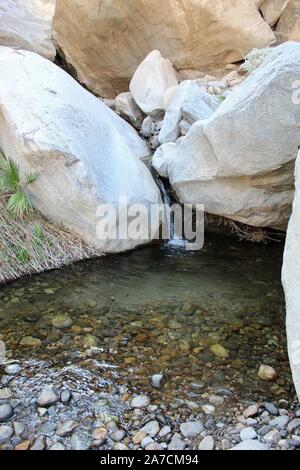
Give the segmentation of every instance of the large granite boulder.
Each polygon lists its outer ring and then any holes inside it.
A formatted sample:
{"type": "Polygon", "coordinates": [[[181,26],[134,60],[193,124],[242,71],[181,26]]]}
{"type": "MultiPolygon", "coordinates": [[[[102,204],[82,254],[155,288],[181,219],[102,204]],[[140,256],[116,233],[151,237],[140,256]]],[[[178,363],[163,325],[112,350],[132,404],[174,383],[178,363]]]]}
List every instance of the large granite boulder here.
{"type": "Polygon", "coordinates": [[[266,47],[275,41],[275,36],[270,27],[264,20],[259,12],[257,0],[185,0],[179,1],[167,0],[92,0],[58,0],[54,22],[55,36],[68,61],[76,70],[79,80],[101,96],[110,97],[128,89],[128,84],[134,72],[146,55],[153,50],[160,50],[162,56],[170,60],[178,70],[192,69],[207,72],[208,69],[215,69],[225,64],[243,59],[254,47],[266,47]]]}
{"type": "Polygon", "coordinates": [[[176,145],[165,144],[159,149],[153,160],[155,167],[169,177],[171,184],[182,202],[187,203],[203,203],[207,212],[232,219],[253,226],[285,229],[289,218],[293,196],[293,174],[294,162],[300,140],[300,107],[293,102],[294,86],[300,75],[300,44],[291,42],[277,47],[267,57],[261,66],[236,88],[209,119],[196,122],[185,137],[176,145]]]}
{"type": "MultiPolygon", "coordinates": [[[[16,50],[0,46],[0,146],[7,158],[14,161],[19,165],[21,173],[27,172],[36,173],[36,181],[27,187],[33,206],[49,219],[58,224],[63,224],[79,234],[87,241],[104,252],[115,252],[133,248],[149,239],[99,239],[96,233],[100,220],[100,214],[95,214],[100,204],[118,204],[121,198],[127,198],[127,205],[123,206],[122,217],[126,216],[126,209],[136,202],[148,207],[150,203],[160,202],[160,193],[148,169],[139,158],[148,153],[148,148],[132,127],[81,86],[65,72],[51,62],[34,53],[16,50]]],[[[111,218],[109,233],[113,234],[120,220],[111,218]]]]}
{"type": "Polygon", "coordinates": [[[285,9],[278,22],[276,30],[278,38],[281,42],[292,40],[295,41],[300,41],[300,4],[299,0],[290,0],[290,1],[285,9]]]}
{"type": "Polygon", "coordinates": [[[0,0],[0,46],[7,46],[16,49],[23,49],[35,52],[51,60],[54,60],[56,52],[52,39],[52,30],[51,26],[55,5],[55,0],[0,0]]]}
{"type": "Polygon", "coordinates": [[[296,189],[292,213],[288,227],[286,241],[284,256],[282,276],[286,299],[287,319],[287,328],[288,346],[291,366],[294,380],[299,400],[300,400],[300,153],[299,153],[296,165],[295,177],[296,183],[296,189]]]}
{"type": "Polygon", "coordinates": [[[274,26],[277,22],[282,14],[284,10],[287,6],[289,4],[290,0],[264,0],[261,6],[260,5],[260,9],[264,18],[269,25],[274,26]]]}

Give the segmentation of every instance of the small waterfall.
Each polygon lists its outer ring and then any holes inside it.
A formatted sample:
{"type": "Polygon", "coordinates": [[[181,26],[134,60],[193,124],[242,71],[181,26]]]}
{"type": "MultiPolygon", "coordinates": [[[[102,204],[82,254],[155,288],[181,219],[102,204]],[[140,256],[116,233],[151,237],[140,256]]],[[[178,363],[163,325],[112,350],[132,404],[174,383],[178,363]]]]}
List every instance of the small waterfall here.
{"type": "Polygon", "coordinates": [[[165,208],[165,214],[166,224],[168,228],[168,238],[165,243],[166,247],[171,248],[178,249],[186,247],[186,241],[182,237],[177,235],[175,231],[174,217],[174,213],[172,212],[171,207],[173,202],[171,198],[170,193],[167,188],[163,181],[156,172],[152,166],[150,161],[145,161],[145,163],[149,169],[160,191],[162,200],[165,208]]]}

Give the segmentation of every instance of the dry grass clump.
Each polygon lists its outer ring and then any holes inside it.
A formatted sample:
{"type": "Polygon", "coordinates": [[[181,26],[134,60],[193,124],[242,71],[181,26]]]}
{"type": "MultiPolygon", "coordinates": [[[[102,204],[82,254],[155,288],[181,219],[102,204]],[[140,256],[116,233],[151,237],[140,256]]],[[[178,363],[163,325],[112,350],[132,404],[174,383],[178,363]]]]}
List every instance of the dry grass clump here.
{"type": "Polygon", "coordinates": [[[256,243],[266,243],[270,241],[275,241],[279,242],[284,238],[284,234],[280,232],[273,232],[268,229],[264,228],[255,227],[240,223],[230,219],[223,217],[211,214],[205,213],[205,220],[206,226],[210,227],[214,227],[224,232],[235,236],[241,241],[246,241],[256,243]]]}
{"type": "Polygon", "coordinates": [[[13,218],[7,207],[7,199],[0,196],[0,283],[16,279],[24,275],[42,272],[48,270],[58,268],[76,261],[101,256],[102,253],[87,244],[77,235],[50,223],[40,215],[33,211],[28,217],[19,219],[13,218]]]}
{"type": "Polygon", "coordinates": [[[76,261],[101,256],[102,253],[87,244],[77,235],[63,228],[50,223],[34,210],[24,188],[33,183],[36,177],[32,174],[26,175],[21,179],[19,169],[13,162],[5,160],[4,155],[0,153],[0,283],[18,278],[23,275],[42,272],[48,270],[61,267],[76,261]]]}

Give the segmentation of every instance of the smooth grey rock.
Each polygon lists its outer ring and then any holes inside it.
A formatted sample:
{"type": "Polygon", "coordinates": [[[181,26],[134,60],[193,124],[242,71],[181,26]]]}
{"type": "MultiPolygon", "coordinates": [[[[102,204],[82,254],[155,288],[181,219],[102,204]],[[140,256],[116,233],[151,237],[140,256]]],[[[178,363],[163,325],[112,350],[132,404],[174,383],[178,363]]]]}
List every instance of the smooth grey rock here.
{"type": "Polygon", "coordinates": [[[79,422],[74,420],[67,420],[67,421],[59,425],[56,432],[57,435],[63,437],[70,435],[79,425],[79,422]]]}
{"type": "Polygon", "coordinates": [[[267,450],[270,448],[268,446],[256,440],[245,440],[231,448],[230,450],[235,450],[239,451],[243,450],[256,451],[262,451],[267,450]]]}
{"type": "Polygon", "coordinates": [[[154,420],[149,422],[142,427],[140,431],[143,432],[152,437],[154,437],[159,433],[160,427],[157,421],[154,420]]]}
{"type": "Polygon", "coordinates": [[[281,435],[279,431],[275,429],[270,431],[269,431],[263,438],[265,442],[269,444],[274,446],[278,444],[281,438],[281,435]]]}
{"type": "Polygon", "coordinates": [[[78,430],[72,434],[71,439],[70,441],[72,450],[88,450],[91,444],[92,440],[91,436],[88,431],[82,430],[78,430]]]}
{"type": "Polygon", "coordinates": [[[22,369],[21,365],[16,363],[14,364],[9,364],[4,368],[4,372],[9,375],[15,375],[19,373],[22,369]]]}
{"type": "Polygon", "coordinates": [[[277,416],[279,412],[277,407],[272,403],[265,403],[264,406],[265,408],[268,412],[269,413],[274,416],[277,416]]]}
{"type": "Polygon", "coordinates": [[[204,430],[204,426],[202,422],[198,421],[189,421],[191,422],[186,422],[181,424],[180,426],[180,430],[182,434],[186,437],[193,437],[197,436],[204,430]]]}
{"type": "Polygon", "coordinates": [[[54,404],[58,401],[59,398],[58,397],[51,387],[45,387],[38,396],[37,401],[38,406],[43,407],[48,407],[54,404]]]}
{"type": "Polygon", "coordinates": [[[153,387],[158,389],[162,387],[164,380],[164,375],[162,374],[163,373],[153,374],[150,380],[151,384],[153,387]]]}
{"type": "Polygon", "coordinates": [[[168,450],[170,451],[179,450],[184,450],[186,446],[186,443],[181,439],[179,435],[174,435],[171,441],[168,446],[168,450]]]}
{"type": "Polygon", "coordinates": [[[124,438],[126,434],[124,430],[115,430],[110,436],[111,439],[115,442],[120,442],[124,438]]]}
{"type": "Polygon", "coordinates": [[[257,438],[257,434],[255,430],[256,429],[250,428],[252,427],[248,427],[243,429],[240,431],[240,436],[242,441],[248,440],[255,439],[257,438]]]}
{"type": "Polygon", "coordinates": [[[53,319],[52,317],[51,323],[54,328],[61,329],[69,328],[72,324],[73,322],[69,315],[59,314],[61,315],[56,315],[53,319]]]}
{"type": "Polygon", "coordinates": [[[45,449],[46,445],[46,441],[45,436],[38,436],[34,441],[33,445],[30,448],[30,450],[35,451],[40,451],[45,449]]]}
{"type": "Polygon", "coordinates": [[[210,451],[214,450],[214,447],[215,445],[213,436],[206,436],[200,443],[198,447],[198,450],[206,451],[210,451]]]}
{"type": "Polygon", "coordinates": [[[134,397],[131,402],[131,407],[134,408],[145,408],[150,404],[150,400],[148,396],[144,395],[139,395],[135,397],[134,397]]]}
{"type": "Polygon", "coordinates": [[[0,422],[3,422],[8,420],[14,415],[14,411],[11,405],[9,404],[3,404],[1,405],[0,406],[0,422]]]}
{"type": "Polygon", "coordinates": [[[289,423],[287,427],[287,431],[290,432],[290,433],[296,431],[294,430],[300,427],[300,418],[296,418],[289,422],[289,423]]]}
{"type": "Polygon", "coordinates": [[[275,427],[279,429],[282,429],[287,426],[287,425],[289,421],[289,417],[287,416],[279,416],[275,418],[271,420],[270,420],[269,424],[271,427],[275,427]]]}
{"type": "Polygon", "coordinates": [[[60,395],[60,401],[64,404],[66,404],[70,402],[72,398],[72,392],[69,390],[63,390],[60,395]]]}
{"type": "Polygon", "coordinates": [[[7,443],[10,440],[14,433],[12,427],[7,425],[1,425],[0,428],[0,445],[7,443]]]}

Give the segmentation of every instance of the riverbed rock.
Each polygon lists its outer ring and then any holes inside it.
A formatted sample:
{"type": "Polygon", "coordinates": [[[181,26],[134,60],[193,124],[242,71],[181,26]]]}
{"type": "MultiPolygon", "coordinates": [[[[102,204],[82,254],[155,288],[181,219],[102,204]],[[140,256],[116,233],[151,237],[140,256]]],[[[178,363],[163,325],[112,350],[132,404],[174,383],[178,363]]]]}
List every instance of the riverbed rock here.
{"type": "Polygon", "coordinates": [[[11,405],[9,404],[1,404],[0,407],[0,422],[3,422],[8,420],[13,416],[14,412],[14,411],[11,405]]]}
{"type": "Polygon", "coordinates": [[[180,426],[180,430],[182,434],[186,437],[194,437],[200,434],[204,429],[203,423],[200,421],[189,421],[191,422],[186,422],[181,424],[180,426]]]}
{"type": "Polygon", "coordinates": [[[51,321],[52,326],[57,329],[63,329],[68,328],[72,325],[73,321],[72,320],[68,315],[60,314],[61,315],[56,315],[51,321]]]}
{"type": "Polygon", "coordinates": [[[16,49],[23,49],[37,53],[53,61],[57,53],[52,40],[52,29],[51,24],[55,6],[55,0],[0,0],[0,46],[7,46],[16,49]]]}
{"type": "Polygon", "coordinates": [[[171,0],[112,0],[100,3],[96,0],[57,0],[56,12],[54,22],[55,37],[67,60],[75,69],[80,81],[101,96],[110,97],[127,90],[129,81],[137,67],[148,53],[155,49],[159,49],[163,57],[168,58],[178,70],[192,69],[205,71],[218,68],[223,65],[241,60],[254,48],[267,46],[275,41],[275,36],[268,24],[263,19],[255,1],[217,0],[210,2],[206,0],[186,0],[182,3],[171,0]]]}
{"type": "Polygon", "coordinates": [[[263,364],[259,366],[258,376],[261,380],[268,381],[272,381],[276,379],[277,378],[277,374],[276,370],[273,367],[263,364]]]}
{"type": "Polygon", "coordinates": [[[7,425],[1,425],[0,428],[0,445],[7,443],[10,440],[14,433],[13,434],[13,429],[11,426],[7,425]]]}
{"type": "Polygon", "coordinates": [[[262,443],[257,440],[245,440],[231,448],[230,450],[235,451],[264,451],[269,450],[269,447],[265,444],[262,443]]]}
{"type": "MultiPolygon", "coordinates": [[[[78,234],[86,241],[102,252],[116,252],[131,249],[150,240],[148,232],[148,213],[141,222],[142,230],[140,238],[136,239],[125,234],[118,237],[116,232],[122,219],[133,220],[126,212],[136,203],[142,204],[144,208],[150,208],[151,203],[161,203],[160,193],[147,167],[138,159],[149,154],[149,148],[132,127],[81,86],[63,70],[45,59],[33,53],[2,47],[0,51],[0,110],[2,114],[2,122],[0,132],[0,146],[7,157],[19,165],[21,173],[30,172],[36,174],[36,180],[28,188],[29,196],[34,207],[54,223],[61,224],[78,234]],[[110,211],[105,217],[108,203],[110,211]],[[16,77],[12,84],[11,76],[16,77]],[[120,204],[120,211],[115,212],[120,204]]],[[[158,227],[158,223],[152,227],[154,233],[158,227]]]]}
{"type": "Polygon", "coordinates": [[[276,31],[278,38],[281,42],[293,40],[291,41],[300,41],[300,5],[298,0],[290,0],[290,1],[283,12],[276,27],[276,31]]]}
{"type": "Polygon", "coordinates": [[[148,396],[144,395],[139,395],[135,397],[134,397],[131,402],[131,407],[134,408],[143,408],[147,407],[150,403],[150,400],[148,396]]]}
{"type": "Polygon", "coordinates": [[[300,77],[300,43],[290,42],[279,46],[270,52],[261,66],[248,76],[225,100],[211,118],[194,124],[187,135],[171,148],[169,143],[161,146],[159,150],[160,167],[167,171],[172,186],[182,203],[203,204],[206,212],[231,219],[254,226],[286,229],[291,210],[294,188],[293,168],[300,139],[300,107],[292,104],[293,83],[300,77]]]}
{"type": "Polygon", "coordinates": [[[155,117],[160,115],[164,109],[164,96],[168,88],[178,84],[176,73],[170,61],[163,58],[158,50],[154,50],[144,59],[135,72],[130,83],[130,91],[135,101],[141,110],[146,114],[155,117]]]}
{"type": "Polygon", "coordinates": [[[20,345],[26,347],[28,347],[37,348],[41,346],[41,341],[39,338],[35,338],[30,336],[27,336],[21,339],[23,340],[20,341],[20,345]]]}
{"type": "Polygon", "coordinates": [[[58,401],[58,397],[51,387],[45,387],[38,396],[37,401],[38,406],[43,407],[48,407],[54,404],[58,401]]]}
{"type": "Polygon", "coordinates": [[[214,450],[215,445],[213,436],[206,436],[200,443],[198,447],[198,450],[203,451],[210,451],[214,450]]]}

